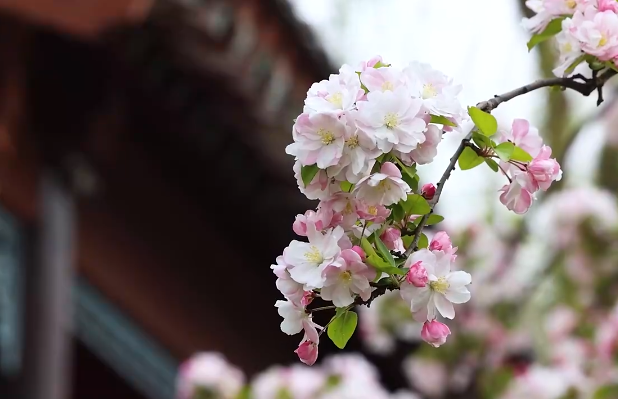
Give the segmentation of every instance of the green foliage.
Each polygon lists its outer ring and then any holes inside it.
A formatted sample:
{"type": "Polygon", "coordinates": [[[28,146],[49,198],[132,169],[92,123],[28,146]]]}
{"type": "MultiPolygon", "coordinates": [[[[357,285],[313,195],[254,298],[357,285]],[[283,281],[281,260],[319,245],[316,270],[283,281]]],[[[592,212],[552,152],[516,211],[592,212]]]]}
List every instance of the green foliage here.
{"type": "Polygon", "coordinates": [[[402,221],[405,215],[405,212],[401,204],[397,204],[393,205],[391,209],[391,214],[394,221],[402,221]]]}
{"type": "Polygon", "coordinates": [[[485,162],[494,172],[498,172],[499,168],[499,166],[493,159],[489,158],[485,158],[485,162]]]}
{"type": "Polygon", "coordinates": [[[530,51],[537,45],[551,38],[561,31],[562,27],[562,22],[564,19],[564,17],[560,18],[557,18],[551,21],[544,30],[540,33],[533,35],[527,44],[528,50],[530,51]]]}
{"type": "MultiPolygon", "coordinates": [[[[407,271],[397,268],[395,262],[390,253],[386,248],[388,254],[392,260],[392,264],[389,259],[385,259],[382,254],[382,256],[378,255],[371,244],[367,239],[368,238],[363,237],[361,241],[361,247],[366,255],[366,262],[375,268],[377,271],[390,274],[405,274],[407,271]]],[[[384,245],[380,239],[376,232],[373,237],[375,241],[377,237],[376,246],[384,245]]]]}
{"type": "Polygon", "coordinates": [[[458,125],[455,123],[443,116],[435,115],[431,115],[430,123],[439,124],[455,127],[458,125]]]}
{"type": "MultiPolygon", "coordinates": [[[[417,245],[418,248],[427,248],[429,244],[429,242],[427,236],[423,233],[421,233],[421,235],[417,245]]],[[[414,236],[403,236],[402,238],[405,248],[409,248],[413,242],[414,236]]]]}
{"type": "Polygon", "coordinates": [[[389,67],[392,65],[390,64],[386,64],[380,61],[378,61],[374,66],[373,68],[377,69],[380,68],[385,67],[389,67]]]}
{"type": "Polygon", "coordinates": [[[494,146],[491,139],[490,139],[486,136],[479,133],[475,131],[472,135],[472,139],[475,144],[477,144],[478,147],[482,149],[489,147],[494,147],[494,146]]]}
{"type": "Polygon", "coordinates": [[[409,215],[424,215],[430,213],[431,209],[427,201],[421,195],[417,194],[409,194],[406,200],[402,204],[404,211],[409,215]]]}
{"type": "Polygon", "coordinates": [[[513,374],[512,371],[506,368],[499,368],[494,370],[488,371],[482,374],[479,381],[483,395],[483,398],[491,399],[500,396],[506,389],[513,378],[513,374]]]}
{"type": "Polygon", "coordinates": [[[396,162],[402,170],[402,179],[410,186],[413,191],[418,191],[418,186],[419,178],[416,172],[416,164],[409,166],[406,165],[397,158],[395,157],[396,162]]]}
{"type": "Polygon", "coordinates": [[[614,384],[612,385],[607,385],[600,388],[594,393],[593,398],[594,399],[614,399],[618,398],[618,384],[614,384]]]}
{"type": "Polygon", "coordinates": [[[193,397],[195,399],[218,399],[219,396],[212,390],[208,388],[202,387],[201,386],[196,388],[193,397]]]}
{"type": "Polygon", "coordinates": [[[513,153],[515,149],[515,145],[513,143],[509,142],[505,142],[496,146],[494,149],[495,152],[498,156],[503,162],[507,162],[510,160],[513,153]]]}
{"type": "Polygon", "coordinates": [[[497,131],[498,126],[497,121],[494,116],[476,107],[468,107],[468,112],[472,120],[482,134],[488,137],[494,135],[497,131]]]}
{"type": "Polygon", "coordinates": [[[355,185],[351,183],[346,181],[342,181],[340,184],[341,189],[345,192],[350,192],[353,190],[354,186],[355,185]]]}
{"type": "Polygon", "coordinates": [[[395,261],[392,255],[389,250],[380,238],[377,231],[373,233],[374,237],[374,242],[379,252],[383,259],[385,259],[391,267],[396,267],[395,261]]]}
{"type": "Polygon", "coordinates": [[[484,158],[480,156],[470,147],[466,147],[463,151],[458,160],[458,164],[461,170],[467,170],[472,169],[484,162],[484,158]]]}
{"type": "Polygon", "coordinates": [[[319,171],[317,164],[312,164],[314,165],[305,166],[301,166],[301,177],[304,185],[306,186],[311,183],[311,182],[319,171]]]}
{"type": "MultiPolygon", "coordinates": [[[[251,389],[249,385],[248,385],[244,387],[243,388],[236,397],[236,399],[250,399],[251,397],[251,389]]],[[[284,396],[282,399],[286,399],[284,396]]]]}
{"type": "Polygon", "coordinates": [[[443,221],[444,219],[444,217],[440,215],[435,214],[431,214],[433,215],[430,215],[426,222],[427,227],[428,226],[437,224],[443,221]]]}
{"type": "Polygon", "coordinates": [[[336,314],[332,319],[327,329],[328,336],[338,348],[343,349],[355,331],[357,325],[358,317],[356,313],[351,311],[347,308],[338,308],[336,314]]]}
{"type": "Polygon", "coordinates": [[[519,147],[515,146],[510,158],[511,160],[523,162],[529,162],[533,159],[531,155],[519,147]]]}

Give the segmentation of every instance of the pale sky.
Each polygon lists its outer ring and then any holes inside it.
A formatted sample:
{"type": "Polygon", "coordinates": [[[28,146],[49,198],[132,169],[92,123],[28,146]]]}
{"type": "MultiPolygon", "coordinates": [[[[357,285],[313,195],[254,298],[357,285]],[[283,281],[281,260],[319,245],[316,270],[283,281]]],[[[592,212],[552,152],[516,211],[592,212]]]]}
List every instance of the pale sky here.
{"type": "MultiPolygon", "coordinates": [[[[289,0],[295,8],[298,17],[310,24],[336,66],[345,63],[353,65],[380,54],[386,62],[402,67],[415,60],[428,63],[450,76],[463,86],[461,101],[464,106],[472,105],[531,82],[538,78],[537,70],[538,60],[535,52],[528,53],[526,45],[530,35],[520,26],[521,16],[517,0],[305,0],[289,0]]],[[[494,173],[484,164],[471,171],[455,171],[445,187],[439,207],[450,227],[457,228],[478,219],[487,205],[498,209],[500,217],[513,218],[519,217],[509,212],[499,203],[497,189],[506,183],[506,178],[494,173]]],[[[535,125],[541,123],[544,95],[538,91],[509,101],[494,112],[500,123],[508,126],[513,118],[525,118],[535,125]]],[[[439,155],[432,164],[420,168],[422,182],[436,182],[442,174],[462,135],[449,133],[439,147],[439,155]]],[[[594,107],[594,100],[573,97],[581,105],[578,109],[583,115],[594,107]]],[[[598,128],[592,136],[599,137],[598,128]]]]}

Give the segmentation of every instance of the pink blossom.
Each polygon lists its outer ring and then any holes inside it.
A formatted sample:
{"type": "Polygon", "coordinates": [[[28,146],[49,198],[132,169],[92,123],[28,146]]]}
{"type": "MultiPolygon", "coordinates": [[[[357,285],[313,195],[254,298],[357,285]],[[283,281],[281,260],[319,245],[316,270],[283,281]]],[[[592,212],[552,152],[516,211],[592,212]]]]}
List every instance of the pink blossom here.
{"type": "Polygon", "coordinates": [[[372,68],[379,63],[383,63],[383,59],[380,55],[376,55],[367,61],[364,61],[359,64],[359,72],[364,72],[367,68],[372,68]]]}
{"type": "Polygon", "coordinates": [[[446,343],[447,337],[451,332],[448,326],[436,320],[430,321],[425,321],[421,332],[421,336],[424,341],[435,347],[438,347],[446,343]]]}
{"type": "Polygon", "coordinates": [[[293,128],[293,134],[294,142],[286,147],[286,153],[294,156],[304,165],[311,165],[316,164],[321,169],[336,165],[342,157],[345,143],[346,126],[335,113],[327,113],[323,113],[309,114],[305,113],[301,114],[296,121],[293,128]]]}
{"type": "Polygon", "coordinates": [[[346,68],[342,67],[339,74],[331,74],[328,80],[324,80],[313,84],[309,90],[305,102],[305,108],[309,113],[318,112],[341,112],[353,109],[356,101],[363,97],[364,93],[358,76],[354,71],[350,71],[346,68]]]}
{"type": "Polygon", "coordinates": [[[312,291],[305,291],[300,301],[301,306],[302,306],[306,308],[313,300],[315,296],[314,292],[312,291]]]}
{"type": "Polygon", "coordinates": [[[383,92],[386,91],[393,91],[399,87],[405,86],[406,82],[405,77],[401,71],[395,68],[389,67],[382,67],[380,68],[368,68],[363,71],[360,76],[361,81],[370,92],[379,91],[383,92]]]}
{"type": "Polygon", "coordinates": [[[344,192],[340,192],[325,200],[324,200],[318,205],[318,209],[328,213],[335,213],[334,219],[336,219],[338,225],[342,226],[344,229],[348,229],[356,223],[358,219],[357,206],[357,201],[351,193],[344,192]]]}
{"type": "Polygon", "coordinates": [[[289,335],[294,335],[304,330],[305,335],[311,337],[317,336],[317,328],[322,328],[313,322],[311,314],[307,312],[304,306],[294,302],[278,300],[275,305],[278,309],[278,313],[284,319],[280,324],[281,331],[289,335]]]}
{"type": "Polygon", "coordinates": [[[318,344],[311,341],[307,340],[303,341],[295,351],[299,358],[301,362],[311,367],[316,361],[318,357],[318,344]]]}
{"type": "Polygon", "coordinates": [[[340,307],[348,306],[353,303],[354,299],[353,295],[357,294],[364,300],[369,299],[372,289],[368,282],[375,278],[376,272],[374,269],[363,263],[359,254],[352,249],[341,251],[341,255],[337,262],[326,268],[324,272],[325,281],[324,286],[321,290],[322,299],[331,300],[335,306],[340,307]]]}
{"type": "Polygon", "coordinates": [[[293,230],[297,235],[302,236],[307,236],[307,223],[311,223],[315,225],[316,230],[321,231],[329,227],[331,223],[333,216],[333,211],[328,209],[318,209],[317,212],[312,210],[306,211],[304,215],[300,214],[296,216],[295,222],[293,224],[293,230]]]}
{"type": "Polygon", "coordinates": [[[436,188],[432,183],[428,183],[424,185],[423,185],[421,189],[421,194],[425,199],[429,201],[432,200],[436,192],[436,188]]]}
{"type": "Polygon", "coordinates": [[[452,80],[441,72],[432,68],[429,64],[417,62],[411,62],[403,71],[408,80],[408,89],[411,96],[422,100],[423,106],[433,114],[448,117],[453,117],[457,118],[464,113],[463,107],[457,97],[462,89],[462,85],[454,85],[452,80]]]}
{"type": "Polygon", "coordinates": [[[545,29],[551,20],[557,17],[571,15],[577,10],[583,10],[590,0],[529,0],[524,4],[537,14],[531,18],[524,18],[522,22],[524,27],[534,33],[539,33],[545,29]]]}
{"type": "Polygon", "coordinates": [[[543,144],[542,138],[540,137],[537,129],[531,126],[527,120],[521,119],[515,119],[513,122],[512,127],[510,131],[499,131],[499,137],[498,141],[503,142],[510,141],[525,151],[533,157],[537,156],[543,144]]]}
{"type": "Polygon", "coordinates": [[[308,199],[313,200],[326,198],[336,193],[341,191],[339,182],[333,182],[328,176],[326,170],[319,170],[315,177],[313,179],[307,186],[302,182],[301,171],[302,164],[298,161],[296,161],[293,167],[294,173],[294,177],[296,178],[299,189],[308,199]]]}
{"type": "Polygon", "coordinates": [[[368,205],[391,205],[407,198],[407,195],[411,190],[408,184],[402,180],[401,172],[392,162],[385,162],[381,167],[380,172],[371,175],[361,179],[355,187],[353,191],[357,199],[363,201],[368,205]]]}
{"type": "Polygon", "coordinates": [[[527,212],[531,205],[534,199],[532,194],[535,190],[534,183],[531,177],[528,173],[516,173],[512,178],[512,182],[502,187],[499,191],[501,191],[500,200],[508,209],[518,214],[523,214],[527,212]]]}
{"type": "Polygon", "coordinates": [[[611,11],[615,13],[618,13],[618,2],[615,0],[598,0],[598,2],[597,7],[600,12],[607,11],[611,11]]]}
{"type": "Polygon", "coordinates": [[[300,303],[305,293],[304,290],[304,285],[293,280],[290,275],[289,271],[289,267],[284,261],[283,256],[276,257],[276,264],[270,266],[274,273],[278,278],[276,282],[276,287],[286,298],[295,303],[300,303]]]}
{"type": "Polygon", "coordinates": [[[566,71],[581,54],[581,46],[579,40],[573,36],[572,32],[573,20],[569,18],[562,21],[562,30],[555,36],[559,53],[559,65],[552,71],[555,75],[560,77],[564,76],[566,71]]]}
{"type": "Polygon", "coordinates": [[[181,365],[177,383],[177,399],[190,399],[194,397],[196,390],[200,389],[204,389],[213,394],[215,397],[223,399],[235,399],[243,387],[245,378],[242,372],[228,363],[226,359],[220,354],[211,352],[203,352],[195,354],[181,365]]]}
{"type": "Polygon", "coordinates": [[[367,101],[357,102],[358,112],[356,116],[357,128],[376,138],[376,146],[384,153],[389,152],[394,149],[403,153],[408,153],[425,141],[426,122],[418,116],[421,111],[422,101],[418,99],[412,99],[404,87],[399,87],[391,91],[375,91],[367,93],[367,101]]]}
{"type": "Polygon", "coordinates": [[[618,56],[618,14],[610,10],[599,12],[591,5],[582,12],[578,10],[573,17],[572,35],[578,39],[581,45],[581,49],[586,53],[597,57],[602,61],[608,61],[618,56]]]}
{"type": "Polygon", "coordinates": [[[392,212],[383,205],[368,205],[363,201],[358,201],[358,214],[360,218],[367,221],[371,221],[375,223],[383,223],[390,214],[392,212]]]}
{"type": "Polygon", "coordinates": [[[438,231],[433,237],[428,248],[432,251],[442,251],[447,252],[453,249],[452,243],[450,238],[448,234],[444,231],[438,231]]]}
{"type": "Polygon", "coordinates": [[[546,146],[543,146],[539,154],[532,160],[528,166],[528,172],[531,176],[536,186],[545,191],[549,188],[552,182],[560,180],[562,176],[562,172],[560,166],[556,160],[550,157],[552,152],[550,147],[546,146]]]}
{"type": "Polygon", "coordinates": [[[405,248],[403,244],[403,241],[401,237],[401,233],[399,229],[393,227],[389,227],[381,234],[380,238],[389,250],[394,250],[401,253],[405,252],[405,248]]]}
{"type": "Polygon", "coordinates": [[[422,165],[432,162],[437,154],[437,147],[442,139],[442,133],[439,127],[432,124],[427,127],[425,134],[425,141],[417,146],[416,148],[409,153],[409,157],[415,162],[422,165]]]}
{"type": "Polygon", "coordinates": [[[366,259],[366,255],[363,249],[359,246],[354,245],[351,249],[359,255],[362,261],[363,261],[366,259]]]}
{"type": "Polygon", "coordinates": [[[427,271],[422,265],[422,261],[418,261],[411,266],[406,276],[406,281],[413,286],[421,288],[426,286],[428,282],[428,276],[427,271]]]}

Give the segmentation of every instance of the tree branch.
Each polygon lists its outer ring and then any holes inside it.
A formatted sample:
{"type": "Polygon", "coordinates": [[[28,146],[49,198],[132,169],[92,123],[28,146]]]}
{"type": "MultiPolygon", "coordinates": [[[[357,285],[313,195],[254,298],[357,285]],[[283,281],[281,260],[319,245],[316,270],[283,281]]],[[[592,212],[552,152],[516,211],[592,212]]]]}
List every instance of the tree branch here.
{"type": "MultiPolygon", "coordinates": [[[[542,79],[495,97],[489,100],[479,103],[476,107],[486,112],[490,112],[496,108],[501,104],[521,95],[546,87],[557,86],[574,90],[585,96],[588,96],[595,91],[600,90],[607,81],[618,73],[610,69],[592,79],[586,78],[580,75],[569,77],[542,79]]],[[[459,157],[471,139],[472,133],[472,129],[461,142],[453,156],[451,158],[448,166],[437,185],[436,192],[433,198],[429,203],[430,207],[430,212],[423,216],[421,220],[413,232],[414,238],[409,248],[408,247],[404,255],[408,256],[419,248],[417,247],[422,231],[440,198],[444,185],[454,169],[459,157]]],[[[598,99],[602,102],[602,96],[598,99]]]]}

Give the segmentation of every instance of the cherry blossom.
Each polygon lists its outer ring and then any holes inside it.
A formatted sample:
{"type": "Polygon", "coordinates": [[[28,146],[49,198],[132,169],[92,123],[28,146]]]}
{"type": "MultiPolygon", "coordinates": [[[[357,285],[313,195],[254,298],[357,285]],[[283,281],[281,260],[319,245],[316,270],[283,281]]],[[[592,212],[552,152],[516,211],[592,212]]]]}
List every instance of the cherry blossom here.
{"type": "Polygon", "coordinates": [[[300,303],[305,293],[303,284],[299,283],[292,279],[288,270],[288,265],[284,263],[283,256],[278,256],[276,259],[276,264],[270,267],[278,278],[276,284],[277,289],[289,300],[296,303],[300,303]]]}
{"type": "Polygon", "coordinates": [[[242,372],[228,363],[224,356],[218,353],[212,352],[201,352],[195,354],[181,365],[177,381],[177,399],[191,399],[202,389],[212,396],[223,399],[235,399],[243,387],[245,378],[242,372]]]}
{"type": "Polygon", "coordinates": [[[293,231],[300,236],[307,236],[307,224],[312,223],[315,227],[316,230],[321,231],[329,227],[333,218],[333,210],[325,208],[319,208],[317,211],[307,210],[304,215],[302,214],[297,215],[293,224],[293,231]]]}
{"type": "Polygon", "coordinates": [[[324,270],[324,275],[326,280],[321,291],[322,299],[331,300],[336,307],[344,307],[353,303],[354,299],[354,294],[358,294],[363,300],[369,299],[372,289],[369,283],[375,278],[376,274],[375,270],[364,263],[360,255],[352,249],[341,251],[341,255],[337,262],[333,263],[324,270]]]}
{"type": "Polygon", "coordinates": [[[576,12],[573,16],[573,24],[570,30],[571,34],[580,42],[581,48],[585,53],[598,57],[602,61],[610,60],[618,56],[618,14],[611,10],[599,12],[596,8],[589,6],[583,11],[576,12]]]}
{"type": "Polygon", "coordinates": [[[556,160],[550,158],[551,154],[551,148],[547,146],[543,146],[541,149],[539,154],[532,160],[528,166],[528,172],[532,178],[533,183],[545,192],[548,189],[553,181],[557,181],[561,179],[562,173],[560,166],[556,160]]]}
{"type": "Polygon", "coordinates": [[[322,113],[310,114],[304,113],[299,116],[293,128],[294,142],[286,147],[286,153],[295,156],[304,165],[311,165],[316,164],[321,169],[336,165],[342,156],[345,142],[346,130],[346,126],[335,113],[322,113]]]}
{"type": "Polygon", "coordinates": [[[362,219],[376,223],[383,223],[386,219],[392,212],[383,205],[374,206],[376,205],[368,205],[363,201],[357,201],[358,209],[358,216],[362,219]]]}
{"type": "Polygon", "coordinates": [[[313,337],[317,336],[317,329],[319,326],[314,323],[310,314],[306,312],[305,308],[298,304],[292,302],[288,300],[286,301],[279,300],[275,303],[275,307],[277,307],[279,315],[285,319],[280,324],[281,331],[289,335],[294,335],[304,330],[307,337],[313,337]]]}
{"type": "Polygon", "coordinates": [[[427,164],[433,161],[437,154],[437,147],[442,139],[442,131],[435,125],[428,125],[425,135],[425,141],[417,146],[417,147],[408,154],[401,154],[401,160],[405,159],[407,164],[412,163],[407,158],[409,158],[418,164],[427,164]]]}
{"type": "Polygon", "coordinates": [[[390,67],[382,67],[380,68],[368,68],[363,71],[360,76],[361,81],[370,92],[374,92],[378,91],[382,92],[389,91],[394,91],[398,88],[405,87],[406,83],[405,75],[398,69],[390,67]]]}
{"type": "Polygon", "coordinates": [[[328,80],[324,80],[313,84],[309,90],[305,102],[305,110],[311,112],[349,111],[355,107],[355,103],[364,95],[357,73],[350,73],[346,68],[342,67],[339,75],[335,74],[331,74],[328,80]]]}
{"type": "Polygon", "coordinates": [[[355,187],[353,192],[357,198],[362,199],[368,205],[383,205],[387,206],[398,202],[403,199],[407,198],[407,195],[411,190],[408,184],[402,180],[402,175],[400,170],[391,162],[385,162],[382,166],[379,173],[376,173],[361,179],[355,187]]]}
{"type": "Polygon", "coordinates": [[[398,229],[393,227],[389,227],[381,234],[380,238],[388,249],[392,251],[396,251],[400,253],[405,252],[405,248],[403,244],[403,241],[401,237],[401,231],[398,229]]]}
{"type": "Polygon", "coordinates": [[[527,212],[534,200],[533,193],[535,191],[535,184],[530,174],[524,172],[520,172],[513,175],[512,180],[509,184],[503,186],[499,191],[503,193],[500,196],[500,202],[504,204],[508,209],[518,214],[523,214],[527,212]]]}
{"type": "Polygon", "coordinates": [[[444,324],[435,320],[425,321],[422,329],[421,336],[424,341],[435,347],[438,347],[446,343],[447,337],[451,332],[449,328],[444,324]]]}
{"type": "Polygon", "coordinates": [[[534,127],[525,119],[515,119],[512,124],[512,127],[510,131],[500,130],[498,133],[498,142],[503,142],[510,141],[525,151],[533,157],[537,156],[540,151],[543,144],[543,141],[539,134],[538,130],[534,127]]]}
{"type": "Polygon", "coordinates": [[[406,260],[405,267],[410,267],[418,262],[427,270],[429,283],[424,287],[417,287],[404,280],[401,286],[401,297],[410,304],[411,311],[415,314],[415,318],[419,319],[434,320],[436,316],[436,309],[443,317],[451,319],[456,315],[452,303],[460,304],[467,302],[470,298],[470,293],[466,286],[471,283],[471,274],[461,271],[451,272],[451,256],[441,251],[432,252],[426,249],[421,249],[415,252],[406,260]]]}
{"type": "Polygon", "coordinates": [[[436,187],[431,183],[427,183],[422,186],[421,190],[421,194],[425,199],[429,201],[432,200],[436,192],[436,187]]]}
{"type": "Polygon", "coordinates": [[[341,191],[339,183],[334,183],[328,176],[326,170],[320,170],[306,187],[301,178],[301,164],[298,160],[293,167],[295,179],[296,178],[298,186],[301,192],[310,200],[326,198],[336,193],[341,191]]]}

